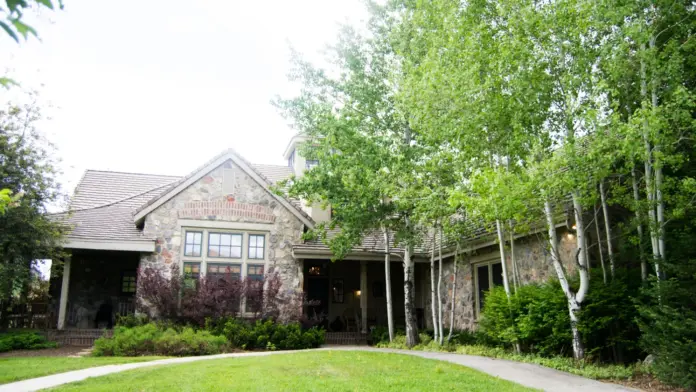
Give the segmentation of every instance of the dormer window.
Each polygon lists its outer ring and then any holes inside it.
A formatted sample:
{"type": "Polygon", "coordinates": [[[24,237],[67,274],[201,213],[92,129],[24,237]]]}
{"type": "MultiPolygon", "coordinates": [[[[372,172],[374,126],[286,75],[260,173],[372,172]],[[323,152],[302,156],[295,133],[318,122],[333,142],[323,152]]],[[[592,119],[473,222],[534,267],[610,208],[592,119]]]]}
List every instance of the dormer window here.
{"type": "Polygon", "coordinates": [[[294,148],[290,154],[288,161],[288,165],[290,168],[294,168],[294,167],[295,149],[294,148]]]}

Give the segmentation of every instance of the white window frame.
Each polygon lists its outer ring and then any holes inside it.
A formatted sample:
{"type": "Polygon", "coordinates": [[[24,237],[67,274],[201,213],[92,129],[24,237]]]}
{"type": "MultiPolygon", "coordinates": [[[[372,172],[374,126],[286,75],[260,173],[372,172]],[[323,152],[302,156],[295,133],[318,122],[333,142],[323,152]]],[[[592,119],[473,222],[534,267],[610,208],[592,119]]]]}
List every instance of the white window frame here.
{"type": "Polygon", "coordinates": [[[487,266],[488,270],[489,290],[494,287],[493,278],[493,264],[501,264],[500,256],[498,257],[478,262],[472,263],[473,273],[474,301],[474,315],[477,320],[480,316],[480,294],[478,274],[478,268],[482,266],[487,266]]]}
{"type": "Polygon", "coordinates": [[[184,256],[185,246],[181,247],[180,267],[183,272],[184,262],[196,262],[201,263],[201,277],[207,273],[207,263],[219,264],[242,265],[242,271],[241,278],[246,280],[247,272],[247,265],[264,265],[264,271],[267,272],[268,268],[268,256],[269,232],[253,230],[246,230],[215,228],[189,227],[182,227],[182,238],[185,238],[187,232],[202,232],[203,236],[201,256],[197,257],[189,256],[184,256]],[[219,234],[242,234],[242,246],[240,258],[211,256],[208,255],[208,242],[210,233],[219,234]],[[263,258],[249,258],[248,250],[249,238],[250,235],[260,235],[264,237],[264,241],[263,258]]]}

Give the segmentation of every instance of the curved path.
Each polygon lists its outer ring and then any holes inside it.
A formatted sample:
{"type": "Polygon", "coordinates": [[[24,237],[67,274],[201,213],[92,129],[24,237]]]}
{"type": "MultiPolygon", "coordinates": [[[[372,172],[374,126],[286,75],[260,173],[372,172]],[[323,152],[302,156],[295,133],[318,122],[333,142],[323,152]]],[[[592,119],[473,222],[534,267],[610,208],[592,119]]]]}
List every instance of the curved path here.
{"type": "MultiPolygon", "coordinates": [[[[614,384],[604,383],[537,365],[484,357],[447,353],[384,349],[373,348],[361,346],[333,346],[314,350],[334,350],[367,351],[404,354],[445,361],[461,365],[484,372],[490,375],[514,382],[525,386],[547,391],[594,391],[598,392],[621,391],[636,391],[636,390],[614,384]]],[[[213,359],[256,356],[279,355],[299,352],[297,351],[276,351],[268,352],[236,353],[194,357],[174,358],[135,363],[101,366],[52,375],[0,385],[0,392],[23,392],[36,391],[86,379],[90,377],[96,377],[128,370],[154,366],[192,362],[213,359]]]]}

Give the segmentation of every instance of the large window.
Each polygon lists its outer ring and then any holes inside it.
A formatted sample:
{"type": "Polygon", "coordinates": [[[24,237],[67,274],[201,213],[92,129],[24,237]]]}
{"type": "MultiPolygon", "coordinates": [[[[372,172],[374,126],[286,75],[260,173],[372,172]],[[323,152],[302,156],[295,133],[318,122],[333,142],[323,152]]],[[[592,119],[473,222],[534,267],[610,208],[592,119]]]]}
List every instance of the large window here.
{"type": "Polygon", "coordinates": [[[235,280],[240,280],[248,278],[255,280],[263,280],[267,253],[265,247],[268,242],[265,234],[260,232],[249,232],[219,229],[210,230],[204,229],[184,229],[183,236],[185,240],[182,252],[182,260],[180,267],[188,286],[202,276],[217,277],[230,277],[235,280]]]}
{"type": "Polygon", "coordinates": [[[498,260],[493,260],[481,263],[474,264],[474,280],[476,288],[475,292],[476,310],[476,315],[478,316],[483,308],[486,292],[494,286],[501,285],[503,284],[502,273],[502,263],[498,260]]]}
{"type": "Polygon", "coordinates": [[[242,234],[232,233],[209,233],[208,242],[208,257],[231,258],[242,258],[242,234]]]}

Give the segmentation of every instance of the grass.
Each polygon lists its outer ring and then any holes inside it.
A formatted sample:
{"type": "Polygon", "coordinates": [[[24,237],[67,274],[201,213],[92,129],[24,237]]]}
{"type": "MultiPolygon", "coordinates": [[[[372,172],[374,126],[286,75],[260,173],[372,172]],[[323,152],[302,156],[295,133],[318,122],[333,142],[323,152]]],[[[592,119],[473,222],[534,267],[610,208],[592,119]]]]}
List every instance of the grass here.
{"type": "Polygon", "coordinates": [[[6,358],[0,358],[0,384],[8,383],[21,380],[92,367],[105,365],[145,361],[157,359],[161,359],[162,357],[84,357],[73,358],[73,357],[10,357],[6,358]]]}
{"type": "MultiPolygon", "coordinates": [[[[650,372],[645,367],[638,364],[631,365],[609,364],[597,364],[583,361],[579,361],[566,357],[544,357],[532,354],[517,354],[498,347],[492,347],[481,345],[456,345],[450,344],[440,345],[430,340],[428,343],[415,346],[411,349],[422,351],[451,352],[468,355],[482,356],[536,364],[588,378],[602,380],[626,380],[650,372]]],[[[391,343],[381,343],[376,346],[380,347],[400,349],[409,349],[405,344],[405,338],[401,339],[400,335],[391,343]]]]}
{"type": "Polygon", "coordinates": [[[250,357],[209,360],[185,364],[161,366],[139,369],[90,379],[61,386],[51,391],[217,391],[221,390],[252,391],[451,391],[529,391],[533,390],[508,381],[499,379],[465,367],[444,362],[405,355],[367,352],[322,351],[318,352],[305,352],[259,357],[250,357]]]}

